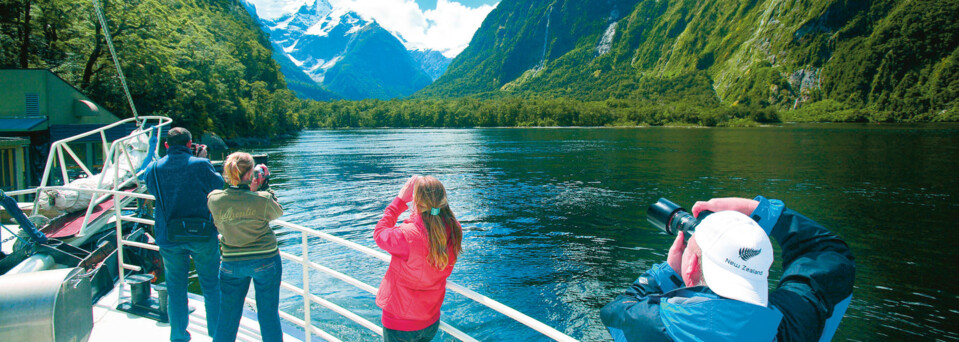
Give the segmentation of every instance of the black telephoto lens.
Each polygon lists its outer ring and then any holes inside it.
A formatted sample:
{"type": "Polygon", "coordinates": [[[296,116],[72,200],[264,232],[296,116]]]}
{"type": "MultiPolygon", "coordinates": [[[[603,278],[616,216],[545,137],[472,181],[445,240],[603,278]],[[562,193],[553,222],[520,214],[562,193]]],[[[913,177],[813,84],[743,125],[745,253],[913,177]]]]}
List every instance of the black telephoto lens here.
{"type": "MultiPolygon", "coordinates": [[[[660,198],[658,202],[650,205],[647,211],[647,220],[654,226],[662,230],[670,235],[675,235],[680,231],[684,232],[684,240],[688,240],[699,223],[699,220],[680,206],[664,198],[660,198]]],[[[700,216],[704,217],[712,213],[708,211],[703,211],[700,216]]]]}
{"type": "Polygon", "coordinates": [[[683,209],[678,205],[664,198],[660,198],[659,201],[649,206],[647,213],[647,220],[654,226],[662,230],[670,235],[676,235],[676,232],[673,227],[669,224],[672,217],[677,211],[682,211],[683,209]]]}
{"type": "Polygon", "coordinates": [[[670,219],[669,226],[671,227],[671,231],[675,233],[681,231],[684,233],[684,240],[688,240],[694,231],[699,222],[693,215],[683,210],[678,210],[670,219]]]}

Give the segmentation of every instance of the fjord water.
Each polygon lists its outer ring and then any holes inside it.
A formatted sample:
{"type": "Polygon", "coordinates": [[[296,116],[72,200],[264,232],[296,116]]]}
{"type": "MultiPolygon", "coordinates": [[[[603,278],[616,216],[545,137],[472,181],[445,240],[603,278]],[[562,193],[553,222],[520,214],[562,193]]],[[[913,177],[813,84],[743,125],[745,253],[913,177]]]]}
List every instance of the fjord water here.
{"type": "MultiPolygon", "coordinates": [[[[483,129],[324,130],[303,132],[296,138],[254,152],[270,153],[271,183],[286,211],[283,219],[374,248],[372,229],[409,174],[435,175],[446,185],[451,206],[464,227],[463,252],[450,279],[586,342],[610,339],[599,319],[599,311],[643,271],[665,259],[671,239],[646,223],[645,208],[662,196],[689,208],[697,200],[729,196],[776,198],[834,231],[850,244],[858,264],[853,301],[835,337],[845,340],[959,339],[959,287],[956,263],[959,251],[959,125],[897,125],[815,124],[757,128],[483,129]]],[[[458,294],[448,291],[441,319],[480,340],[511,341],[546,340],[540,334],[458,294]]],[[[309,239],[309,259],[377,286],[387,264],[330,242],[309,239]]],[[[379,325],[379,311],[371,294],[315,271],[310,274],[310,291],[379,325]]],[[[314,303],[310,316],[315,325],[345,341],[379,339],[374,333],[314,303]]],[[[279,228],[280,249],[299,255],[301,234],[279,228]]],[[[300,297],[283,289],[281,310],[302,318],[304,308],[300,297]]],[[[284,281],[302,285],[302,266],[284,262],[284,281]]],[[[778,261],[773,267],[771,286],[775,286],[781,273],[778,261]]],[[[436,340],[449,340],[442,332],[436,340]]]]}

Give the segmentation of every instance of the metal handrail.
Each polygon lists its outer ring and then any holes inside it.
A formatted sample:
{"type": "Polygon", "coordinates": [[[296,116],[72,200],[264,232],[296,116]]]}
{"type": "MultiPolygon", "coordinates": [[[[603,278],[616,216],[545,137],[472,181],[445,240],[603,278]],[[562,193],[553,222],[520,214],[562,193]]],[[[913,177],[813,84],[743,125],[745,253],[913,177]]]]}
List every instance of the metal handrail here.
{"type": "MultiPolygon", "coordinates": [[[[123,297],[125,283],[125,270],[139,271],[140,267],[123,263],[123,246],[149,249],[155,251],[159,249],[155,244],[144,243],[122,239],[122,223],[127,222],[154,225],[156,221],[123,215],[121,202],[125,197],[146,200],[155,200],[154,196],[141,192],[145,190],[138,177],[143,171],[138,172],[125,148],[119,148],[120,144],[145,134],[152,134],[154,130],[147,130],[115,140],[107,149],[105,130],[136,120],[142,129],[149,120],[157,120],[157,126],[167,126],[173,121],[163,116],[147,116],[137,119],[131,118],[87,132],[54,142],[51,146],[40,187],[7,193],[11,195],[34,193],[38,195],[43,190],[63,190],[94,193],[84,219],[84,228],[88,222],[93,205],[112,197],[117,237],[119,296],[123,297]],[[78,164],[88,176],[94,176],[67,144],[70,142],[100,133],[104,154],[104,164],[100,174],[112,167],[114,174],[113,189],[101,189],[103,177],[98,181],[98,189],[69,187],[69,178],[66,173],[65,154],[78,164]],[[59,162],[63,178],[63,186],[47,185],[54,160],[59,162]],[[116,165],[122,154],[127,157],[132,176],[122,182],[119,181],[120,165],[116,165]],[[137,189],[132,192],[119,189],[136,183],[137,189]]],[[[302,236],[302,257],[285,252],[280,252],[281,257],[303,265],[303,289],[282,281],[282,287],[302,296],[304,300],[304,316],[302,320],[280,311],[281,317],[303,328],[308,342],[313,334],[334,342],[339,340],[313,325],[310,316],[312,303],[317,303],[381,335],[382,328],[348,310],[312,294],[310,290],[309,273],[311,269],[325,273],[372,294],[376,294],[377,288],[344,274],[310,261],[308,243],[310,236],[316,237],[339,244],[386,262],[390,261],[390,255],[335,236],[281,220],[274,220],[273,224],[300,232],[302,236]]],[[[509,317],[557,341],[577,341],[572,338],[510,307],[453,282],[447,282],[447,288],[509,317]]],[[[455,338],[465,341],[477,341],[444,321],[440,321],[440,328],[455,338]]],[[[157,159],[158,145],[153,152],[153,158],[157,159]]],[[[35,209],[39,196],[35,197],[34,204],[35,209]]]]}
{"type": "MultiPolygon", "coordinates": [[[[106,170],[109,166],[113,166],[118,158],[117,153],[117,145],[145,134],[152,134],[153,130],[144,130],[134,135],[130,135],[114,140],[107,149],[106,131],[115,127],[134,121],[138,123],[138,127],[144,127],[150,120],[156,120],[159,127],[166,126],[172,124],[172,119],[162,116],[146,116],[138,118],[129,118],[89,131],[56,141],[51,144],[50,150],[39,187],[44,187],[48,185],[54,161],[58,161],[61,169],[63,186],[69,184],[64,155],[64,147],[73,161],[80,165],[88,176],[92,176],[92,172],[77,157],[68,144],[83,138],[97,134],[100,134],[104,156],[104,164],[102,170],[106,170]]],[[[35,197],[34,202],[34,207],[38,205],[39,197],[35,197]]],[[[159,146],[155,146],[153,151],[155,157],[159,146]]],[[[115,188],[119,180],[115,178],[114,183],[115,188]]],[[[120,166],[116,166],[117,172],[120,166]]]]}
{"type": "MultiPolygon", "coordinates": [[[[92,135],[100,134],[105,158],[109,156],[110,154],[106,147],[107,143],[105,136],[106,131],[115,127],[134,121],[138,122],[138,127],[144,127],[146,123],[152,120],[157,120],[157,126],[166,126],[172,124],[172,119],[162,116],[142,116],[138,118],[129,118],[92,130],[59,140],[51,144],[50,151],[44,172],[44,177],[40,185],[46,185],[47,177],[49,170],[54,159],[54,155],[57,150],[61,146],[92,135]]],[[[112,149],[117,142],[128,140],[137,136],[126,136],[113,141],[112,149]]],[[[149,133],[151,131],[144,131],[139,134],[149,133]]],[[[75,159],[78,164],[83,163],[75,159]]]]}
{"type": "MultiPolygon", "coordinates": [[[[312,236],[333,242],[386,262],[390,261],[389,255],[333,235],[281,220],[275,220],[270,223],[300,232],[302,236],[302,257],[285,252],[280,252],[281,257],[303,265],[303,289],[282,281],[281,287],[301,295],[304,300],[304,316],[302,320],[280,311],[280,316],[304,329],[306,341],[310,341],[312,334],[334,342],[339,340],[313,325],[310,316],[312,303],[317,303],[381,335],[382,328],[348,310],[310,293],[309,271],[316,270],[332,276],[369,293],[376,294],[377,288],[346,275],[309,260],[308,240],[312,236]]],[[[113,189],[96,189],[72,187],[67,185],[59,186],[45,185],[53,157],[51,154],[42,184],[37,188],[7,193],[15,194],[53,190],[64,190],[94,193],[91,204],[113,197],[117,238],[119,289],[119,296],[123,297],[125,283],[125,270],[139,271],[140,267],[123,263],[123,247],[127,246],[158,251],[157,245],[122,239],[122,222],[133,222],[152,225],[156,222],[152,220],[122,215],[121,201],[126,197],[144,200],[155,200],[154,196],[141,192],[145,189],[136,177],[144,171],[137,172],[129,179],[123,182],[114,181],[113,189]],[[134,183],[138,186],[136,191],[121,191],[120,187],[134,183]]],[[[537,331],[548,337],[558,341],[577,341],[571,337],[548,326],[499,302],[453,282],[447,281],[447,288],[463,295],[537,331]]],[[[118,159],[123,150],[116,148],[117,143],[139,136],[133,135],[116,140],[110,148],[111,153],[105,155],[104,169],[118,159]]],[[[461,341],[478,341],[445,322],[440,321],[440,329],[461,341]]],[[[60,145],[95,133],[90,132],[55,142],[50,151],[56,151],[60,145]]],[[[119,167],[114,167],[114,180],[119,178],[119,167]]],[[[86,225],[90,212],[89,207],[83,224],[86,225]]],[[[82,164],[73,154],[68,152],[75,161],[82,164]]],[[[60,163],[63,168],[62,153],[59,153],[60,163]]]]}
{"type": "MultiPolygon", "coordinates": [[[[461,294],[472,300],[477,302],[505,315],[510,318],[531,328],[556,341],[577,341],[577,340],[553,328],[499,302],[453,282],[447,280],[447,288],[453,291],[461,294]]],[[[338,237],[322,232],[310,229],[299,225],[279,220],[276,220],[271,223],[284,227],[321,238],[331,241],[384,261],[389,262],[391,257],[389,255],[338,237]]],[[[333,276],[339,278],[337,275],[328,273],[333,276]]],[[[304,245],[307,239],[304,239],[304,245]]]]}
{"type": "MultiPolygon", "coordinates": [[[[61,162],[61,169],[65,170],[64,159],[62,155],[62,148],[66,147],[66,152],[71,158],[75,162],[81,167],[88,176],[92,176],[92,173],[87,166],[83,164],[72,150],[67,144],[86,137],[99,133],[101,137],[102,147],[105,159],[111,155],[110,151],[114,151],[118,143],[138,137],[143,134],[150,134],[150,131],[143,131],[135,135],[126,136],[113,141],[109,148],[107,148],[108,143],[106,139],[105,131],[132,121],[138,121],[138,126],[142,128],[148,122],[152,120],[157,120],[157,126],[162,127],[172,124],[172,119],[162,116],[141,116],[138,120],[135,118],[129,118],[89,131],[56,141],[52,143],[43,174],[40,185],[36,188],[31,188],[4,192],[10,196],[34,194],[46,187],[51,173],[52,164],[55,160],[61,162]]],[[[104,168],[113,163],[108,159],[104,161],[104,168]]],[[[70,180],[63,178],[64,185],[68,184],[70,180]]],[[[70,188],[64,190],[74,190],[76,189],[70,188]]],[[[154,150],[154,155],[156,155],[157,150],[154,150]]]]}
{"type": "MultiPolygon", "coordinates": [[[[93,192],[81,227],[81,231],[87,227],[94,205],[112,196],[115,200],[113,206],[115,211],[118,242],[122,241],[122,227],[121,200],[123,196],[134,197],[139,197],[128,192],[123,192],[118,190],[131,184],[136,184],[138,189],[142,189],[137,177],[140,173],[134,165],[126,148],[120,148],[124,142],[144,136],[152,137],[155,130],[152,128],[167,126],[172,123],[172,119],[164,116],[144,116],[124,119],[102,127],[56,141],[51,144],[50,150],[39,187],[30,190],[34,191],[33,211],[37,212],[38,208],[40,191],[51,189],[81,192],[93,192]],[[101,147],[103,151],[104,164],[101,170],[97,188],[103,186],[103,176],[106,170],[114,169],[112,189],[87,189],[68,186],[70,181],[64,156],[65,152],[88,176],[94,176],[89,168],[81,161],[67,144],[96,134],[100,135],[101,147]],[[106,135],[107,130],[123,125],[130,122],[136,122],[137,126],[142,131],[125,136],[108,143],[106,135]],[[128,166],[133,174],[129,179],[120,180],[120,165],[118,165],[121,153],[127,157],[128,166]],[[58,162],[62,177],[62,186],[50,186],[49,182],[53,169],[54,161],[58,162]],[[156,124],[149,129],[145,130],[146,124],[155,120],[156,124]],[[96,193],[105,193],[97,198],[96,193]]],[[[129,269],[139,270],[139,267],[123,264],[123,254],[122,243],[118,243],[119,277],[121,284],[125,283],[123,269],[129,269]]],[[[156,159],[159,148],[158,144],[146,153],[156,159]]],[[[121,286],[119,295],[123,296],[123,286],[121,286]]],[[[16,194],[22,193],[17,190],[16,194]]]]}
{"type": "MultiPolygon", "coordinates": [[[[48,183],[52,170],[54,160],[58,160],[62,175],[62,181],[64,186],[70,183],[64,156],[64,151],[90,177],[94,176],[90,170],[76,155],[69,146],[69,143],[99,133],[104,153],[104,162],[99,180],[97,182],[97,188],[104,187],[104,171],[114,169],[112,185],[114,192],[133,183],[140,187],[137,166],[133,165],[132,159],[126,148],[120,148],[128,141],[139,138],[145,135],[151,138],[154,133],[154,129],[143,130],[147,123],[153,120],[157,121],[155,127],[162,127],[172,124],[172,119],[162,116],[147,116],[139,118],[129,118],[89,131],[56,141],[51,146],[40,185],[36,190],[33,203],[34,211],[38,208],[41,190],[50,188],[48,183]],[[114,140],[107,149],[106,131],[129,122],[136,122],[141,131],[114,140]],[[126,158],[128,167],[134,176],[121,182],[120,177],[120,168],[124,166],[119,164],[121,151],[126,158]]],[[[88,226],[90,217],[95,205],[107,199],[110,195],[104,195],[100,197],[91,196],[80,230],[84,231],[88,226]]],[[[146,152],[156,158],[159,151],[159,143],[150,151],[146,152]]],[[[74,190],[72,187],[63,190],[74,190]]],[[[119,255],[122,257],[122,250],[119,255]]]]}
{"type": "MultiPolygon", "coordinates": [[[[281,317],[303,328],[306,333],[306,341],[310,341],[311,335],[315,334],[327,340],[340,341],[308,322],[312,303],[317,303],[369,329],[382,336],[382,328],[350,311],[323,299],[309,292],[309,269],[325,273],[372,294],[376,294],[377,288],[344,274],[308,260],[308,241],[310,236],[317,237],[339,244],[386,262],[390,260],[389,255],[335,236],[281,220],[273,220],[272,224],[300,232],[302,236],[302,246],[305,256],[301,257],[283,251],[279,252],[281,257],[301,264],[304,268],[304,288],[299,288],[287,282],[281,282],[282,287],[303,297],[305,307],[303,320],[281,312],[281,317]]],[[[463,295],[539,332],[548,337],[557,341],[577,341],[577,340],[499,302],[453,282],[447,281],[447,288],[463,295]]],[[[157,245],[122,239],[120,228],[124,221],[152,225],[155,221],[122,215],[119,206],[114,206],[116,213],[118,248],[119,252],[125,246],[158,250],[157,245]]],[[[124,196],[153,201],[155,197],[149,194],[102,189],[90,189],[56,186],[54,187],[40,187],[46,189],[60,189],[84,192],[101,193],[115,197],[115,204],[124,196]]],[[[478,341],[445,322],[440,321],[440,329],[462,341],[478,341]]],[[[119,274],[121,282],[120,291],[122,296],[125,269],[138,271],[139,267],[123,263],[119,257],[119,274]]],[[[254,299],[246,298],[247,303],[255,304],[254,299]]]]}
{"type": "MultiPolygon", "coordinates": [[[[159,247],[154,244],[144,243],[122,239],[122,223],[127,222],[154,225],[155,221],[121,214],[124,197],[145,200],[156,200],[153,195],[142,193],[145,189],[137,177],[145,171],[138,171],[126,148],[120,148],[122,143],[145,135],[152,136],[154,130],[150,129],[120,138],[108,144],[105,131],[129,122],[137,122],[139,128],[143,130],[149,121],[156,120],[155,128],[172,124],[172,119],[162,116],[142,116],[122,120],[93,130],[52,142],[40,185],[36,188],[6,192],[10,195],[36,194],[33,205],[36,212],[41,190],[63,190],[93,193],[83,221],[83,228],[87,226],[93,205],[113,196],[118,259],[119,295],[122,299],[125,283],[125,270],[141,270],[136,266],[123,263],[123,247],[127,246],[158,251],[159,247]],[[104,157],[104,161],[97,189],[71,187],[64,154],[68,155],[88,176],[94,176],[92,171],[80,160],[68,143],[100,133],[104,157]],[[48,185],[54,161],[60,164],[63,186],[48,185]],[[121,182],[119,178],[121,154],[127,158],[128,166],[133,175],[121,182]],[[112,189],[99,189],[103,184],[103,172],[111,168],[114,173],[112,189]],[[138,189],[132,192],[119,190],[134,183],[138,189]]],[[[381,335],[382,328],[348,310],[312,294],[310,290],[309,273],[311,269],[325,273],[372,294],[376,294],[377,288],[344,274],[310,261],[308,243],[310,235],[339,244],[386,262],[390,261],[389,255],[341,238],[281,220],[274,220],[273,224],[302,233],[302,257],[285,252],[280,252],[281,257],[299,263],[303,266],[303,289],[282,281],[283,287],[302,296],[304,300],[304,316],[302,320],[280,311],[281,317],[304,328],[306,341],[310,341],[313,334],[328,340],[339,341],[334,337],[311,324],[310,314],[312,303],[317,303],[334,311],[381,335]]],[[[577,341],[572,338],[508,306],[453,282],[447,282],[447,288],[509,317],[557,341],[577,341]]],[[[439,328],[462,341],[476,341],[475,339],[441,320],[439,328]]],[[[154,160],[158,158],[159,146],[154,146],[152,155],[154,160]]]]}

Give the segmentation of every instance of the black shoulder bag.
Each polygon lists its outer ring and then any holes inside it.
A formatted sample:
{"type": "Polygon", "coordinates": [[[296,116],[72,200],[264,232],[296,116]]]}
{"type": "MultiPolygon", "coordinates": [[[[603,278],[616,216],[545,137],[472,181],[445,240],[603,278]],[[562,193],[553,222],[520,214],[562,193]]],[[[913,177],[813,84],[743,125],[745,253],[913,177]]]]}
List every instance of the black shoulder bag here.
{"type": "MultiPolygon", "coordinates": [[[[218,233],[212,220],[208,217],[186,217],[184,218],[172,218],[167,222],[166,233],[166,237],[168,241],[176,243],[208,241],[218,233]]],[[[157,190],[156,199],[157,205],[163,210],[162,196],[160,192],[162,187],[159,182],[157,174],[158,170],[154,163],[153,172],[157,190]]]]}

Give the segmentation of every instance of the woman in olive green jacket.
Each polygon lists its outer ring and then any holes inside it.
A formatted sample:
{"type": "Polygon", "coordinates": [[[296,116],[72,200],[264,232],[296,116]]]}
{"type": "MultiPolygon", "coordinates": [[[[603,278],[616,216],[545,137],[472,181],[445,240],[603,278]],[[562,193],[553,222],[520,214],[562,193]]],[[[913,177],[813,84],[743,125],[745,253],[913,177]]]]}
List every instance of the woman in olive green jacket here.
{"type": "Polygon", "coordinates": [[[279,292],[282,266],[278,251],[276,238],[269,223],[283,215],[283,210],[270,191],[256,191],[264,183],[269,172],[263,164],[254,166],[252,155],[237,151],[226,158],[223,175],[231,186],[224,190],[215,190],[208,195],[208,206],[220,236],[220,247],[222,260],[219,272],[221,299],[218,324],[214,332],[214,341],[235,341],[245,296],[252,280],[255,287],[257,312],[263,342],[283,341],[278,312],[279,292]]]}

